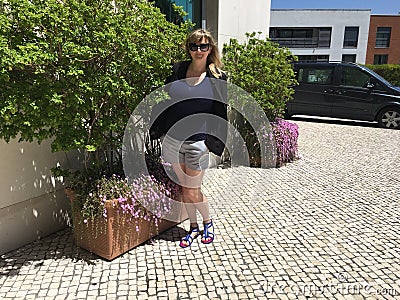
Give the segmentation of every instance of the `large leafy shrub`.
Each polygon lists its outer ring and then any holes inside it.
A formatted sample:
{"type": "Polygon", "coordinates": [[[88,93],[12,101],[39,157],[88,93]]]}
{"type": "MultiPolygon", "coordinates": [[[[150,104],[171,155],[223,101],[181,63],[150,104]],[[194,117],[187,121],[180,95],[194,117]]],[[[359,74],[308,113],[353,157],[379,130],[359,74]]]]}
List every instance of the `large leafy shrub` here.
{"type": "MultiPolygon", "coordinates": [[[[288,49],[279,47],[278,44],[270,42],[268,39],[258,39],[253,32],[252,34],[247,34],[247,41],[243,43],[239,43],[236,39],[231,39],[229,45],[224,45],[223,52],[223,59],[225,67],[229,74],[230,81],[250,94],[262,108],[270,121],[271,129],[265,128],[265,133],[261,134],[266,140],[270,141],[270,132],[273,136],[276,144],[276,166],[280,166],[297,158],[297,139],[298,135],[297,126],[286,121],[280,118],[284,113],[286,107],[286,103],[290,98],[293,92],[292,86],[296,83],[295,76],[292,64],[296,59],[288,49]]],[[[261,165],[260,148],[260,144],[254,131],[251,127],[248,121],[235,112],[233,122],[244,139],[245,140],[250,159],[250,165],[257,167],[261,165]]]]}
{"type": "Polygon", "coordinates": [[[377,73],[391,83],[396,86],[400,86],[400,65],[390,64],[386,64],[388,65],[365,65],[372,70],[377,73]]]}
{"type": "Polygon", "coordinates": [[[121,145],[125,127],[131,113],[139,102],[156,87],[161,86],[170,69],[171,61],[181,59],[185,55],[180,46],[186,35],[190,24],[184,23],[178,26],[168,22],[160,11],[147,1],[141,0],[64,0],[3,0],[0,5],[0,137],[8,141],[18,136],[20,140],[31,141],[53,138],[52,151],[67,151],[79,148],[84,151],[86,168],[90,168],[101,162],[106,162],[107,167],[111,168],[121,160],[121,145]]]}
{"type": "Polygon", "coordinates": [[[277,117],[283,115],[285,110],[285,105],[292,95],[293,91],[290,87],[296,83],[293,68],[291,64],[295,59],[291,52],[285,48],[281,48],[275,43],[270,42],[268,39],[261,39],[257,38],[255,33],[247,34],[247,42],[240,43],[235,39],[231,39],[229,44],[225,44],[223,48],[223,58],[224,66],[229,75],[230,82],[238,86],[250,94],[264,110],[269,120],[273,120],[277,117]]]}

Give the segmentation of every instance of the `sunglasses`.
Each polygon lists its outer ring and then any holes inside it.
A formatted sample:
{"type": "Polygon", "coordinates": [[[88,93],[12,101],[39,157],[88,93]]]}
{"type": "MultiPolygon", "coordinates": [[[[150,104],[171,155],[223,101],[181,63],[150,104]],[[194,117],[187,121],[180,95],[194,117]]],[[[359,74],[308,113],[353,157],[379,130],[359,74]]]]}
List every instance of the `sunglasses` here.
{"type": "Polygon", "coordinates": [[[199,44],[199,45],[195,43],[189,43],[189,50],[192,51],[198,51],[199,48],[201,52],[207,52],[209,50],[210,46],[210,44],[208,43],[203,44],[199,44]]]}

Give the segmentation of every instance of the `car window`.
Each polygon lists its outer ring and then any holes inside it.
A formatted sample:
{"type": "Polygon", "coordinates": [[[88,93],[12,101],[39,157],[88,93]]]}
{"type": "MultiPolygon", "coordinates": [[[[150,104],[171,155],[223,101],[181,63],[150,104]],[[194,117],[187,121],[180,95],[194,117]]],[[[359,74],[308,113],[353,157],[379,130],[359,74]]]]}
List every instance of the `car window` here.
{"type": "Polygon", "coordinates": [[[311,67],[307,68],[300,68],[298,72],[298,83],[319,84],[331,84],[332,82],[333,72],[333,68],[327,67],[311,67]]]}
{"type": "Polygon", "coordinates": [[[374,86],[374,88],[372,89],[379,91],[386,91],[386,89],[378,80],[373,77],[371,77],[370,81],[374,86]]]}
{"type": "Polygon", "coordinates": [[[389,86],[393,86],[393,84],[388,81],[378,74],[370,69],[367,68],[363,66],[360,66],[361,68],[365,70],[370,74],[372,74],[372,78],[376,78],[382,82],[383,82],[384,85],[389,86]]]}
{"type": "Polygon", "coordinates": [[[366,88],[368,83],[370,80],[370,76],[366,73],[360,70],[353,67],[342,67],[342,72],[341,85],[357,87],[366,88]]]}

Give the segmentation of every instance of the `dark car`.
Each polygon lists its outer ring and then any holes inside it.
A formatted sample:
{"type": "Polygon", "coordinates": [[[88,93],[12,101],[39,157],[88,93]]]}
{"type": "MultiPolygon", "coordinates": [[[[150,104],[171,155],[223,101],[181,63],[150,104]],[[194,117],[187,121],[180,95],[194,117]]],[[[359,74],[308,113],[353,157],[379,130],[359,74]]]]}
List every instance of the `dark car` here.
{"type": "Polygon", "coordinates": [[[287,104],[287,115],[307,115],[369,121],[377,121],[381,127],[392,128],[400,128],[400,88],[394,86],[383,78],[371,70],[365,67],[354,63],[338,62],[317,62],[313,63],[299,62],[294,64],[297,80],[300,83],[294,87],[295,92],[292,99],[287,104]]]}

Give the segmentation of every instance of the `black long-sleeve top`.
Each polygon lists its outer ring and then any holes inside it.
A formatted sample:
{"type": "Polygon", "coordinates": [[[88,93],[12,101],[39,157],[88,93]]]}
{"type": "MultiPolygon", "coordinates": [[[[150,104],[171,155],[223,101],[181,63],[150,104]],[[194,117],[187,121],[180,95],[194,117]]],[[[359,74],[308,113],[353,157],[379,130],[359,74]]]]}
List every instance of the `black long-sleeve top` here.
{"type": "Polygon", "coordinates": [[[172,103],[168,103],[168,108],[164,112],[164,116],[160,119],[163,124],[155,122],[150,130],[150,134],[152,138],[157,138],[160,134],[164,134],[168,132],[168,135],[179,140],[205,140],[205,143],[209,150],[217,155],[221,156],[225,147],[227,131],[227,90],[226,75],[220,71],[219,77],[214,76],[208,64],[206,77],[202,82],[197,85],[193,86],[188,85],[185,80],[190,61],[185,61],[174,64],[173,69],[173,73],[166,81],[166,88],[171,98],[172,103]],[[154,133],[157,130],[158,134],[154,133]]]}

